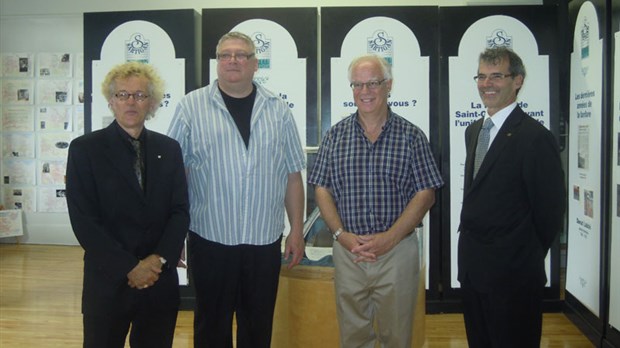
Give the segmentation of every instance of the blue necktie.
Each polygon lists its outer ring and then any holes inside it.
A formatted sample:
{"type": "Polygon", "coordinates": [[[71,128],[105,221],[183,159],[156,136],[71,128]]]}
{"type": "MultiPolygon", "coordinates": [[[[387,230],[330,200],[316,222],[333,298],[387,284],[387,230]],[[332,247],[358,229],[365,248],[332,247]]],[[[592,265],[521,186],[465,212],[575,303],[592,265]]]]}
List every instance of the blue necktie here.
{"type": "Polygon", "coordinates": [[[490,118],[487,118],[484,123],[478,137],[478,139],[475,156],[474,169],[473,177],[475,178],[486,154],[489,147],[490,135],[490,130],[494,125],[490,118]]]}

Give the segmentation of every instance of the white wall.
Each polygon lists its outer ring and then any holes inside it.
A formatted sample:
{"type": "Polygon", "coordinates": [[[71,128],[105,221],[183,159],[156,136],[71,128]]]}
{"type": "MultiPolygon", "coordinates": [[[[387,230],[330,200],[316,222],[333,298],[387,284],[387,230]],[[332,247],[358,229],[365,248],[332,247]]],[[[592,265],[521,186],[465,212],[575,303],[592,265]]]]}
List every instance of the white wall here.
{"type": "MultiPolygon", "coordinates": [[[[289,0],[269,0],[265,1],[245,0],[212,0],[208,1],[188,0],[151,0],[142,2],[121,0],[81,0],[0,0],[0,53],[21,52],[39,53],[44,52],[62,52],[81,53],[83,49],[83,14],[89,12],[98,12],[177,9],[195,9],[199,14],[207,4],[209,8],[298,7],[363,6],[376,6],[377,0],[298,0],[293,3],[289,0]]],[[[76,245],[77,241],[72,233],[67,214],[51,213],[25,213],[25,234],[19,242],[35,244],[61,244],[76,245]]],[[[386,0],[381,2],[381,6],[456,6],[479,5],[541,5],[543,0],[386,0]]],[[[0,239],[0,243],[15,242],[14,238],[0,239]]],[[[0,203],[4,200],[0,194],[0,203]]]]}
{"type": "MultiPolygon", "coordinates": [[[[87,12],[99,12],[122,11],[167,9],[195,9],[199,12],[204,8],[226,8],[301,7],[359,6],[377,6],[377,0],[268,0],[264,1],[248,0],[211,0],[207,1],[191,0],[157,0],[141,1],[109,0],[103,1],[97,0],[0,0],[0,16],[43,15],[54,15],[81,14],[87,12]]],[[[382,0],[380,6],[408,6],[412,5],[445,6],[488,5],[543,5],[543,0],[399,0],[382,0]]]]}

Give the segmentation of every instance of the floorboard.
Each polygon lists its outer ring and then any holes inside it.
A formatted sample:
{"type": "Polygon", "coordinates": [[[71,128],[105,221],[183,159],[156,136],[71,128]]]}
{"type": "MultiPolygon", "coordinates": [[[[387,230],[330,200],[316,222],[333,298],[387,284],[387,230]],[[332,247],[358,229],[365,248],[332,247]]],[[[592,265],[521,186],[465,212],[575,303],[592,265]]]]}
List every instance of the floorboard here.
{"type": "MultiPolygon", "coordinates": [[[[81,347],[82,327],[80,311],[83,251],[80,247],[66,246],[0,244],[0,347],[12,348],[41,347],[54,348],[81,347]]],[[[425,348],[458,348],[467,346],[462,315],[457,314],[426,315],[426,335],[425,348]]],[[[594,347],[581,332],[561,313],[544,314],[542,347],[583,348],[594,347]]],[[[175,334],[174,347],[192,347],[192,313],[188,311],[180,311],[175,334]]]]}

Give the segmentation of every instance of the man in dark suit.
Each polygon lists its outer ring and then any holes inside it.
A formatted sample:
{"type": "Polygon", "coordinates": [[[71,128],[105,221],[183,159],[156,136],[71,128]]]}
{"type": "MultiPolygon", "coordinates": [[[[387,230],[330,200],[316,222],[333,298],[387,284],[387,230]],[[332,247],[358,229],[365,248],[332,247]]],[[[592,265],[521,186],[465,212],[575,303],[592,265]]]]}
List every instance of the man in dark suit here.
{"type": "Polygon", "coordinates": [[[469,347],[539,347],[542,327],[542,300],[546,278],[544,260],[549,249],[562,227],[565,208],[565,183],[559,151],[554,137],[546,128],[526,114],[516,103],[516,96],[524,81],[525,69],[519,56],[507,48],[486,49],[480,56],[478,72],[475,78],[481,98],[487,109],[487,116],[467,127],[465,135],[467,153],[463,204],[461,214],[458,254],[458,277],[462,289],[465,324],[469,347]]]}
{"type": "Polygon", "coordinates": [[[84,330],[84,347],[123,347],[130,327],[130,343],[132,347],[172,347],[173,338],[180,298],[176,266],[189,225],[189,206],[186,180],[180,147],[177,142],[161,134],[147,130],[144,126],[145,120],[155,112],[163,96],[163,83],[151,66],[135,62],[118,65],[109,72],[101,87],[116,120],[106,128],[77,138],[71,144],[68,157],[66,193],[70,219],[75,235],[85,251],[82,306],[84,330]]]}

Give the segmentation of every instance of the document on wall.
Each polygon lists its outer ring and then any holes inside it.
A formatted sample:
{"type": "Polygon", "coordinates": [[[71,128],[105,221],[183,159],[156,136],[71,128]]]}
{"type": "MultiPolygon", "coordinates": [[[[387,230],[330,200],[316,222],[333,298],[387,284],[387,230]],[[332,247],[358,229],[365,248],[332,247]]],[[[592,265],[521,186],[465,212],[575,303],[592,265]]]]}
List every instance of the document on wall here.
{"type": "Polygon", "coordinates": [[[30,132],[34,131],[34,116],[33,107],[29,106],[2,106],[2,130],[5,132],[30,132]]]}
{"type": "Polygon", "coordinates": [[[79,80],[75,82],[74,94],[74,98],[75,104],[84,104],[84,80],[79,80]]]}
{"type": "Polygon", "coordinates": [[[84,106],[82,105],[78,105],[74,107],[74,132],[76,132],[76,136],[84,134],[84,106]]]}
{"type": "Polygon", "coordinates": [[[39,176],[39,181],[38,181],[40,185],[65,185],[66,160],[44,160],[39,162],[38,170],[39,176]]]}
{"type": "Polygon", "coordinates": [[[38,212],[46,212],[55,213],[66,212],[68,211],[66,201],[65,195],[65,191],[64,187],[44,187],[42,188],[38,188],[38,212]]]}
{"type": "Polygon", "coordinates": [[[33,133],[3,133],[2,150],[2,157],[6,159],[7,158],[15,157],[24,158],[35,158],[34,137],[33,133]]]}
{"type": "Polygon", "coordinates": [[[34,80],[2,80],[2,105],[34,105],[34,80]]]}
{"type": "Polygon", "coordinates": [[[76,78],[83,79],[84,75],[84,54],[79,52],[74,60],[75,65],[74,72],[74,78],[76,78]]]}
{"type": "Polygon", "coordinates": [[[36,209],[36,199],[35,194],[34,187],[27,187],[14,186],[10,187],[4,187],[4,202],[5,208],[12,209],[20,209],[27,212],[34,212],[36,209]]]}
{"type": "Polygon", "coordinates": [[[17,209],[10,210],[0,210],[0,238],[7,237],[19,236],[23,235],[22,211],[17,209]]]}
{"type": "Polygon", "coordinates": [[[44,131],[72,131],[72,114],[73,108],[70,106],[42,106],[37,108],[37,129],[44,131]]]}
{"type": "Polygon", "coordinates": [[[1,61],[2,67],[0,71],[2,77],[33,77],[34,67],[34,54],[30,53],[5,53],[1,55],[1,61]]]}
{"type": "Polygon", "coordinates": [[[3,169],[3,185],[36,185],[35,170],[35,159],[6,159],[2,161],[3,169]]]}
{"type": "Polygon", "coordinates": [[[72,54],[68,53],[38,53],[38,76],[42,78],[50,77],[51,78],[67,78],[72,76],[72,54]]]}
{"type": "Polygon", "coordinates": [[[37,103],[42,104],[55,105],[59,104],[70,105],[72,104],[72,87],[73,81],[69,79],[62,80],[39,80],[37,84],[37,103]]]}
{"type": "Polygon", "coordinates": [[[56,132],[57,133],[39,133],[38,140],[38,158],[45,159],[63,159],[67,158],[69,145],[72,139],[72,134],[65,132],[60,133],[56,132]]]}

